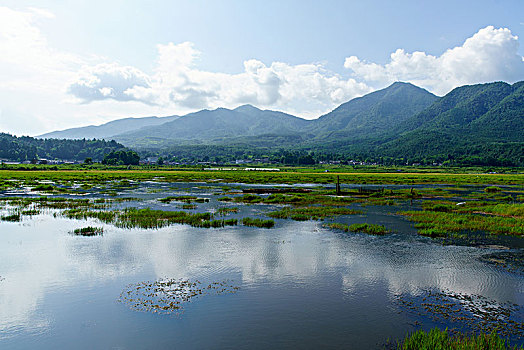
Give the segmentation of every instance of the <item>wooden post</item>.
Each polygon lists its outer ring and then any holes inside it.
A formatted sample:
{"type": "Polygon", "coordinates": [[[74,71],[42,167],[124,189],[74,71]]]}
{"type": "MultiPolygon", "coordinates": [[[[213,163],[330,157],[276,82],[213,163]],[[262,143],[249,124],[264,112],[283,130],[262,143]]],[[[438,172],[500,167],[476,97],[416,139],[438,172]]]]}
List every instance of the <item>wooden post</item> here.
{"type": "Polygon", "coordinates": [[[340,195],[341,194],[340,187],[340,180],[338,174],[337,176],[336,192],[337,195],[340,195]]]}

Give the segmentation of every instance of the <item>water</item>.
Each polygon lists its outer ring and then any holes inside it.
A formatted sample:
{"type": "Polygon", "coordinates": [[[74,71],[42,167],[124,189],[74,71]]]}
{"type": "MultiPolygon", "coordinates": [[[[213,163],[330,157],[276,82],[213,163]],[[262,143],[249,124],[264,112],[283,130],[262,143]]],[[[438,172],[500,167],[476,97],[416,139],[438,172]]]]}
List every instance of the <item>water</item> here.
{"type": "MultiPolygon", "coordinates": [[[[398,297],[421,298],[428,289],[464,295],[481,295],[496,303],[510,302],[524,307],[524,279],[522,275],[485,262],[480,258],[498,250],[487,247],[444,246],[416,234],[411,224],[401,217],[387,214],[393,208],[365,207],[366,214],[339,218],[346,223],[364,222],[384,224],[397,232],[383,237],[335,232],[322,228],[322,222],[278,220],[274,229],[239,227],[207,229],[176,225],[156,230],[121,229],[92,220],[81,221],[55,217],[49,211],[18,223],[0,222],[0,349],[40,348],[111,349],[179,348],[183,349],[352,348],[359,349],[382,348],[387,339],[400,339],[410,330],[448,324],[436,322],[429,317],[406,311],[398,302],[398,297]],[[128,285],[161,278],[198,280],[204,283],[227,280],[241,288],[235,293],[201,296],[183,304],[183,313],[162,315],[148,312],[137,312],[117,299],[128,285]],[[104,227],[104,235],[100,237],[71,236],[70,231],[88,225],[104,227]]],[[[211,210],[219,206],[240,206],[216,202],[213,196],[214,188],[196,188],[194,184],[149,184],[120,193],[140,197],[145,201],[120,204],[178,210],[175,204],[161,204],[154,199],[176,194],[194,193],[211,199],[209,203],[199,203],[197,211],[211,210]]],[[[241,212],[232,216],[255,216],[274,207],[240,205],[241,212]]],[[[522,323],[523,318],[520,310],[515,317],[522,323]]],[[[513,341],[522,344],[522,339],[514,336],[513,341]]]]}

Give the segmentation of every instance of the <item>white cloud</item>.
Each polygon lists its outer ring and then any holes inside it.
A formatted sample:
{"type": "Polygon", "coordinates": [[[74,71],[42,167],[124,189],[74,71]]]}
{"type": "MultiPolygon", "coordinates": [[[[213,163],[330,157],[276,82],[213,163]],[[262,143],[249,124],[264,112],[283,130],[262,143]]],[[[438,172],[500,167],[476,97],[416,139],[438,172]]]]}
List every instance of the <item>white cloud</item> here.
{"type": "Polygon", "coordinates": [[[74,83],[69,86],[68,91],[83,102],[91,102],[96,100],[113,99],[119,101],[125,101],[136,100],[146,103],[150,102],[146,95],[141,94],[139,88],[150,88],[150,78],[144,73],[134,67],[103,63],[90,67],[83,67],[80,72],[74,83]]]}
{"type": "Polygon", "coordinates": [[[326,111],[341,103],[370,91],[369,87],[364,83],[358,83],[354,79],[344,80],[340,76],[328,71],[320,64],[291,65],[277,61],[268,66],[257,59],[245,60],[243,73],[229,74],[199,70],[195,65],[201,53],[195,49],[192,43],[186,42],[177,45],[170,43],[166,45],[158,45],[158,61],[153,74],[149,76],[131,67],[105,64],[84,68],[83,73],[69,88],[70,93],[86,102],[97,100],[112,99],[123,101],[133,100],[158,105],[175,110],[227,107],[234,107],[240,104],[250,103],[262,107],[288,110],[293,108],[301,113],[313,109],[326,111]],[[110,89],[104,94],[101,89],[110,89]]]}
{"type": "Polygon", "coordinates": [[[354,55],[345,59],[344,66],[352,71],[357,79],[361,79],[375,86],[385,86],[395,81],[408,81],[438,94],[445,94],[457,86],[501,80],[503,81],[512,82],[524,79],[524,60],[518,53],[518,37],[513,35],[509,29],[505,28],[496,29],[492,25],[480,30],[467,40],[460,46],[448,50],[438,57],[421,52],[406,53],[403,49],[397,49],[391,56],[390,62],[384,65],[362,61],[354,55]]]}

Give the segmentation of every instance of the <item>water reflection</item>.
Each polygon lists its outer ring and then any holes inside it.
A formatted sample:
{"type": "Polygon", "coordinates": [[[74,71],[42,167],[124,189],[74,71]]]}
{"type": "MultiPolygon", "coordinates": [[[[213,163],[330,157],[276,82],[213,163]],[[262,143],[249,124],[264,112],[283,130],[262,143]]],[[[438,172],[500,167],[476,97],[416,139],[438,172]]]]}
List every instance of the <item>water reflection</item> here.
{"type": "MultiPolygon", "coordinates": [[[[385,334],[395,319],[390,309],[392,296],[403,294],[417,295],[430,287],[462,294],[478,294],[503,302],[508,301],[523,305],[524,283],[522,277],[502,271],[479,260],[485,249],[466,247],[442,246],[420,237],[402,232],[384,237],[336,233],[322,228],[318,222],[279,221],[273,230],[242,227],[215,229],[200,229],[182,225],[175,225],[157,230],[123,230],[104,224],[104,237],[76,237],[69,234],[74,228],[90,225],[102,226],[94,221],[82,222],[40,215],[31,220],[20,223],[0,223],[0,274],[4,279],[0,284],[0,344],[16,345],[24,344],[21,339],[31,336],[36,340],[41,335],[63,327],[63,322],[85,322],[83,315],[70,312],[78,303],[88,297],[93,299],[92,309],[103,318],[106,312],[117,313],[119,317],[130,319],[137,317],[121,305],[113,305],[121,290],[129,283],[166,277],[176,279],[195,279],[213,281],[231,278],[242,287],[242,293],[227,300],[228,309],[210,299],[200,305],[211,310],[221,310],[236,315],[233,308],[245,308],[246,312],[260,308],[266,314],[276,313],[293,324],[300,321],[302,329],[315,329],[315,322],[296,319],[303,309],[313,310],[314,321],[320,323],[341,322],[356,328],[370,326],[372,321],[385,334]],[[358,325],[349,320],[344,305],[351,305],[354,312],[362,317],[358,325]],[[58,315],[60,310],[69,310],[66,316],[58,315]]],[[[281,323],[268,316],[264,321],[239,313],[235,327],[247,327],[256,321],[263,324],[268,334],[278,333],[281,323]]],[[[362,333],[361,344],[375,344],[378,334],[375,328],[362,333]]],[[[106,331],[131,335],[135,331],[112,323],[106,331]]],[[[399,228],[407,223],[401,218],[391,218],[392,222],[398,221],[399,228]]],[[[218,311],[210,316],[215,322],[223,317],[218,311]]],[[[338,330],[338,336],[344,339],[350,336],[338,330]]],[[[167,324],[176,327],[171,319],[161,319],[167,324]]],[[[149,320],[151,327],[160,321],[149,320]]],[[[300,317],[311,317],[310,312],[300,317]]]]}

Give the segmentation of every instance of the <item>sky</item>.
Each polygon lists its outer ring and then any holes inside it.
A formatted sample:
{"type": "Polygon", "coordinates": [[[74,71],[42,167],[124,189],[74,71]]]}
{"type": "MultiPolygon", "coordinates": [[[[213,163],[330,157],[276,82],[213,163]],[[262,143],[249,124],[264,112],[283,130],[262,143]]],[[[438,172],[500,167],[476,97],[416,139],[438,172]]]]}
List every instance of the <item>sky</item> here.
{"type": "Polygon", "coordinates": [[[315,118],[354,98],[387,86],[396,81],[410,82],[440,96],[461,85],[498,81],[514,82],[524,80],[524,48],[520,44],[524,37],[524,0],[407,1],[403,0],[330,1],[286,0],[245,1],[221,0],[208,1],[72,0],[0,0],[0,132],[32,136],[66,128],[98,124],[125,117],[183,115],[200,109],[231,108],[248,103],[263,109],[278,110],[309,119],[315,118]]]}

